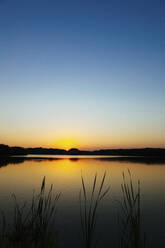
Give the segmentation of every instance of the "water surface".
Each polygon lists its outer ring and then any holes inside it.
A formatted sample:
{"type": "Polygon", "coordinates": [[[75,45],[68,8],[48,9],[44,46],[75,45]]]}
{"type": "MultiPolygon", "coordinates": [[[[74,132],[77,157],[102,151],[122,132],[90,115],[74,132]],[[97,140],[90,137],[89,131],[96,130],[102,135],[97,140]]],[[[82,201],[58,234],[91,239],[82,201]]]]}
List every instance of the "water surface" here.
{"type": "Polygon", "coordinates": [[[34,188],[38,193],[43,177],[46,176],[47,185],[54,184],[54,192],[63,192],[59,202],[58,213],[58,225],[61,236],[61,243],[62,247],[72,247],[78,245],[80,238],[79,207],[78,197],[81,186],[81,176],[82,174],[89,190],[96,171],[100,179],[106,170],[107,175],[106,180],[106,185],[110,185],[111,189],[109,194],[105,199],[100,210],[98,221],[99,226],[97,231],[100,237],[100,247],[110,247],[111,243],[116,248],[117,240],[117,214],[119,207],[117,200],[120,199],[122,178],[122,172],[127,173],[127,170],[130,169],[135,184],[139,178],[141,183],[142,203],[143,227],[146,233],[149,247],[165,247],[165,198],[164,194],[165,190],[165,162],[154,159],[135,158],[88,156],[28,156],[26,159],[19,157],[0,162],[0,206],[7,214],[10,218],[12,214],[13,201],[11,196],[14,192],[20,202],[30,201],[34,188]]]}

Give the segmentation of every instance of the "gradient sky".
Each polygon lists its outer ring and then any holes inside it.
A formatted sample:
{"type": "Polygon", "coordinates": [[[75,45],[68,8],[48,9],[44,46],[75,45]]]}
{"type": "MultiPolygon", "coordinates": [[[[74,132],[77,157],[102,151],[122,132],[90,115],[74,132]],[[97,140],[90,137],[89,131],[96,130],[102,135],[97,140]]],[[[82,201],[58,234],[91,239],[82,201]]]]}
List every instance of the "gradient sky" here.
{"type": "Polygon", "coordinates": [[[93,1],[79,0],[0,0],[0,143],[4,143],[9,145],[54,147],[67,148],[74,146],[84,149],[124,147],[165,147],[165,4],[165,0],[97,0],[93,1]]]}

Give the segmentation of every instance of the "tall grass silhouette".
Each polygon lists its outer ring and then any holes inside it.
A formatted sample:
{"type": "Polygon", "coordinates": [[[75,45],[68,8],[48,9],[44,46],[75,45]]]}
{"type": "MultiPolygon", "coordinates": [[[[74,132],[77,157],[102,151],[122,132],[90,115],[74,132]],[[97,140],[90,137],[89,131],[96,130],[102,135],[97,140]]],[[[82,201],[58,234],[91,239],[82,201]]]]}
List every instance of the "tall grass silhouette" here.
{"type": "MultiPolygon", "coordinates": [[[[46,190],[46,181],[44,176],[41,186],[39,194],[33,193],[30,205],[18,203],[16,196],[13,194],[14,204],[14,209],[13,220],[9,229],[7,223],[7,219],[2,211],[2,216],[0,226],[1,227],[0,234],[0,248],[59,248],[59,236],[56,223],[56,215],[58,203],[60,195],[53,192],[53,185],[50,186],[49,190],[46,190]]],[[[123,181],[121,185],[122,198],[119,199],[120,207],[119,221],[120,233],[115,237],[119,242],[119,248],[146,248],[146,244],[144,236],[142,232],[141,223],[141,198],[140,181],[135,184],[132,179],[130,171],[128,171],[128,176],[123,172],[123,181]]],[[[96,235],[96,228],[98,224],[97,218],[99,214],[99,211],[105,197],[109,193],[110,187],[105,187],[106,171],[99,181],[96,173],[92,182],[92,186],[88,188],[82,175],[81,177],[81,189],[79,195],[80,218],[83,243],[83,248],[93,248],[97,247],[97,242],[100,237],[96,235]]],[[[112,228],[110,225],[109,230],[112,228]]],[[[65,240],[65,237],[61,238],[65,240]]]]}
{"type": "Polygon", "coordinates": [[[23,206],[18,203],[15,195],[13,195],[14,201],[14,212],[12,225],[10,229],[6,231],[6,219],[4,214],[2,220],[3,218],[2,228],[3,232],[1,232],[1,241],[2,247],[24,248],[29,247],[43,248],[50,247],[58,247],[58,234],[55,230],[55,217],[57,209],[57,205],[60,195],[60,194],[53,195],[53,187],[52,184],[48,192],[46,192],[45,176],[42,181],[40,192],[39,194],[33,194],[31,203],[28,207],[24,202],[23,206]]]}
{"type": "Polygon", "coordinates": [[[100,185],[97,181],[97,175],[96,173],[93,182],[91,194],[88,191],[85,184],[83,176],[81,176],[82,189],[81,190],[79,195],[80,209],[80,213],[81,225],[83,241],[83,247],[86,248],[91,248],[96,246],[97,240],[95,240],[95,230],[97,221],[97,217],[99,209],[100,204],[103,199],[109,191],[110,187],[105,188],[104,184],[106,176],[106,173],[103,174],[100,185]]]}
{"type": "Polygon", "coordinates": [[[136,187],[134,186],[131,174],[129,170],[128,171],[128,180],[126,177],[124,172],[123,175],[123,182],[121,185],[122,195],[122,199],[120,202],[121,209],[119,217],[120,232],[120,236],[119,247],[122,248],[145,248],[146,246],[145,235],[142,235],[141,224],[141,196],[140,185],[140,181],[138,180],[136,187]]]}

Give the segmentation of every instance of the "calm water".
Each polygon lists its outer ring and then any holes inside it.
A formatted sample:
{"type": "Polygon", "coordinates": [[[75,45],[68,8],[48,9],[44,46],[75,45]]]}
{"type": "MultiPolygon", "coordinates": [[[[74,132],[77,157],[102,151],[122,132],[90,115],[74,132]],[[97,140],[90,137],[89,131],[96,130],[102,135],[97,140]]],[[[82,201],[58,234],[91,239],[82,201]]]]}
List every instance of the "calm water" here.
{"type": "Polygon", "coordinates": [[[105,171],[107,172],[106,184],[111,186],[111,190],[109,194],[105,199],[100,210],[99,220],[98,218],[99,227],[97,231],[101,236],[100,247],[109,247],[112,243],[114,248],[117,242],[116,238],[117,226],[117,217],[118,207],[117,199],[120,199],[121,192],[122,172],[130,169],[135,183],[139,178],[141,182],[142,200],[143,227],[146,233],[149,247],[165,247],[165,163],[147,160],[126,159],[102,157],[73,157],[51,156],[51,160],[45,157],[37,159],[32,157],[28,160],[24,160],[20,158],[16,158],[11,161],[4,161],[0,162],[0,208],[5,210],[10,219],[12,212],[12,202],[11,194],[15,193],[20,202],[27,201],[31,198],[33,190],[39,190],[43,176],[46,176],[47,185],[54,184],[54,191],[63,193],[59,202],[58,213],[58,225],[61,235],[61,241],[62,247],[72,247],[78,245],[80,237],[79,209],[78,204],[78,197],[81,186],[81,172],[84,177],[87,187],[90,188],[94,174],[97,172],[100,179],[105,171]]]}

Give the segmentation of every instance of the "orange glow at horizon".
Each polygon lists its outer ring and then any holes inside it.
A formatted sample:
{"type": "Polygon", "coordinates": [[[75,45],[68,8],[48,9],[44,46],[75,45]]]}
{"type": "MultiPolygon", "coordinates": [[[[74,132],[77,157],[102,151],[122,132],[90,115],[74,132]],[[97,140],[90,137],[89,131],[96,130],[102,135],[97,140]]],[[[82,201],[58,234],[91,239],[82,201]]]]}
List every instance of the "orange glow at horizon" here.
{"type": "Polygon", "coordinates": [[[19,130],[19,132],[13,132],[11,129],[10,132],[5,131],[1,137],[1,143],[11,146],[34,147],[55,148],[64,149],[68,150],[72,148],[77,148],[81,150],[109,149],[118,148],[132,148],[155,147],[165,148],[164,138],[164,134],[158,130],[154,135],[150,132],[145,132],[141,130],[136,130],[136,132],[133,130],[120,130],[120,132],[116,132],[111,129],[107,134],[104,130],[96,133],[96,130],[90,130],[85,128],[77,130],[73,128],[62,128],[57,130],[53,129],[48,130],[42,129],[35,129],[24,131],[26,130],[19,130]]]}
{"type": "Polygon", "coordinates": [[[55,146],[59,148],[60,149],[64,149],[68,150],[72,148],[79,148],[79,144],[76,139],[75,139],[71,137],[65,137],[58,139],[55,144],[55,146]]]}

